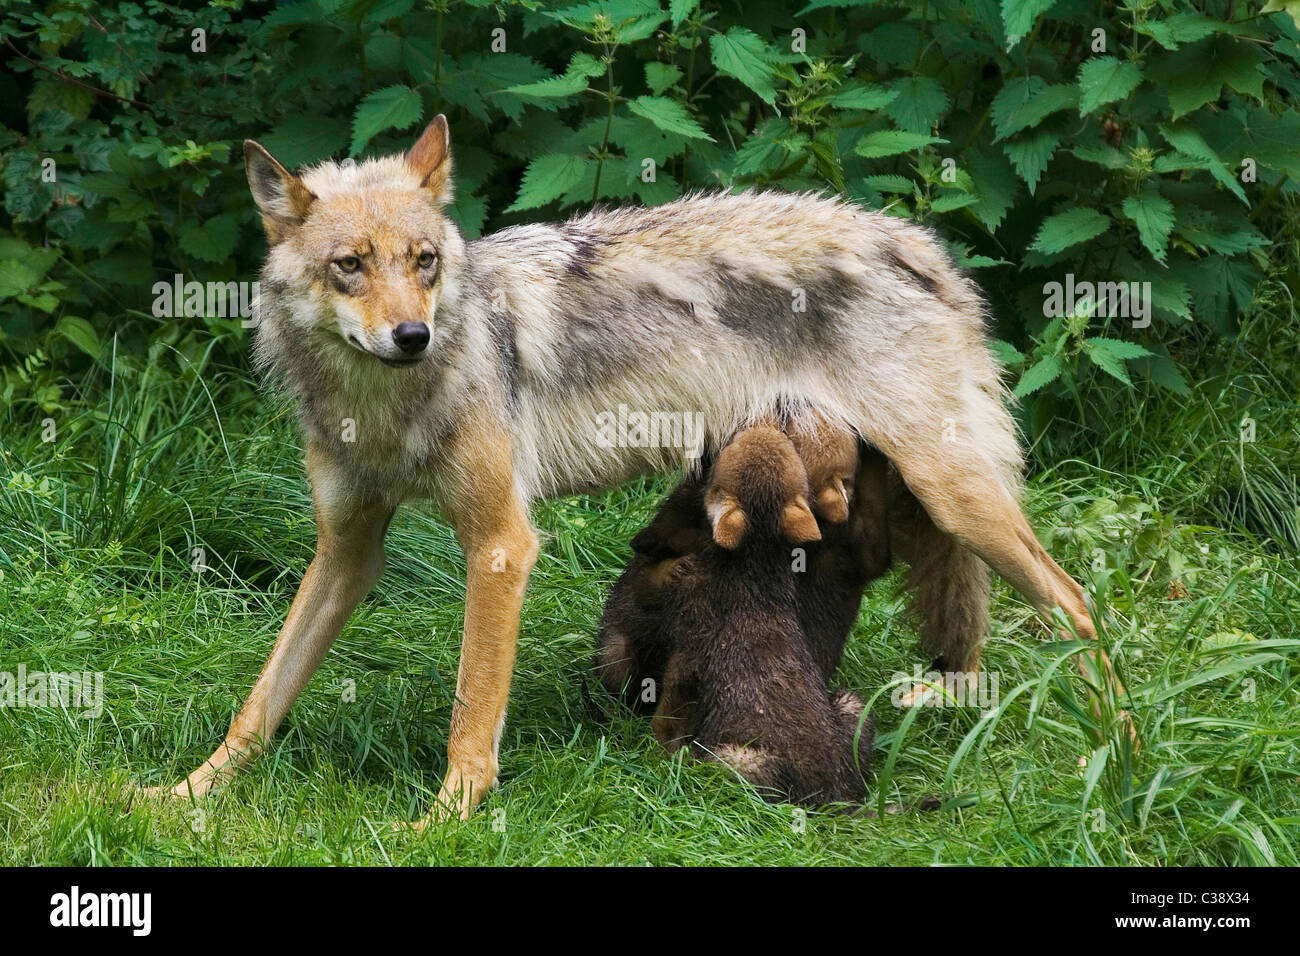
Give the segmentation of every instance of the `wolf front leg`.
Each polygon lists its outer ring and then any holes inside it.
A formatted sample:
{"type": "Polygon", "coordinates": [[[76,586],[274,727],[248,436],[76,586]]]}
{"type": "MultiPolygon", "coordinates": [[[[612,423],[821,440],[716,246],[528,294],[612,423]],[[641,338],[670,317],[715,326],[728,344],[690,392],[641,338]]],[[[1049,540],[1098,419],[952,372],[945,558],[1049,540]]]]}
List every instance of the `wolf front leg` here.
{"type": "Polygon", "coordinates": [[[468,567],[463,641],[448,741],[448,768],[436,804],[416,826],[420,828],[457,816],[465,820],[494,784],[498,773],[498,746],[504,725],[526,584],[539,552],[539,539],[528,518],[526,506],[514,487],[513,474],[504,467],[505,454],[466,473],[476,476],[475,487],[463,500],[442,504],[456,530],[468,567]]]}
{"type": "Polygon", "coordinates": [[[395,506],[358,492],[339,469],[321,453],[309,445],[306,462],[313,489],[317,526],[317,547],[268,660],[223,741],[205,763],[172,789],[152,788],[152,793],[167,792],[182,797],[198,797],[226,782],[260,753],[341,631],[356,606],[381,575],[384,563],[383,540],[395,506]]]}

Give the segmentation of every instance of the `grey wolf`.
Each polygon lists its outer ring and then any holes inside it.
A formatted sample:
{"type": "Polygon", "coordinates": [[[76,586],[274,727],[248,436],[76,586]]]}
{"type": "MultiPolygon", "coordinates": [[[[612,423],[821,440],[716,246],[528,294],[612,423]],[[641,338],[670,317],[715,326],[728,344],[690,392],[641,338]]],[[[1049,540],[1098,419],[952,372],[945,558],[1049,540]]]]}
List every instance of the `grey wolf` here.
{"type": "Polygon", "coordinates": [[[714,448],[783,401],[804,402],[881,450],[896,470],[912,528],[896,528],[926,569],[915,585],[932,627],[921,638],[964,665],[977,659],[988,609],[978,583],[997,570],[1046,617],[1061,607],[1081,637],[1096,637],[1080,587],[1043,551],[1016,500],[1021,456],[996,364],[985,344],[984,308],[979,294],[924,228],[838,200],[770,192],[689,196],[659,207],[594,210],[564,223],[519,226],[467,243],[445,213],[453,183],[449,128],[439,115],[406,154],[290,172],[254,141],[243,146],[249,181],[268,238],[254,353],[261,365],[298,402],[317,521],[318,547],[264,668],[218,749],[170,793],[200,796],[260,753],[384,564],[384,534],[398,504],[431,497],[454,527],[467,561],[465,625],[444,782],[429,820],[468,815],[495,781],[525,586],[540,546],[527,509],[536,498],[615,485],[638,473],[680,466],[686,452],[663,444],[597,442],[596,418],[619,407],[697,412],[714,448]]]}
{"type": "Polygon", "coordinates": [[[685,561],[666,590],[665,624],[670,652],[653,732],[670,752],[688,744],[694,757],[726,762],[771,798],[810,803],[857,802],[865,796],[864,774],[869,766],[870,725],[857,734],[863,705],[847,692],[828,696],[826,680],[798,618],[793,549],[820,540],[820,530],[808,503],[809,486],[805,468],[789,438],[768,424],[746,429],[719,453],[704,494],[713,540],[685,561]],[[857,740],[869,744],[865,752],[858,749],[857,740]]]}

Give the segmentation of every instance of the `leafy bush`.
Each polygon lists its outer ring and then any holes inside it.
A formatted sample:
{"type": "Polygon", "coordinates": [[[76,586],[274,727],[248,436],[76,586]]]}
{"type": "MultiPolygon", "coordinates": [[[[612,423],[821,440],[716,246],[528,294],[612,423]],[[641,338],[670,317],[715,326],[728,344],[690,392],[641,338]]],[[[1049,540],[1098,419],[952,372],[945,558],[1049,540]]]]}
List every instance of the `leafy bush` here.
{"type": "Polygon", "coordinates": [[[313,0],[277,5],[229,0],[211,3],[49,1],[10,3],[0,36],[7,59],[0,113],[6,205],[0,227],[0,388],[8,402],[53,411],[69,399],[67,372],[81,364],[110,362],[128,380],[154,362],[194,376],[211,360],[241,361],[244,331],[237,318],[154,316],[152,285],[179,273],[205,281],[252,278],[262,251],[260,232],[237,159],[240,139],[255,136],[288,165],[402,149],[435,111],[449,113],[458,163],[455,216],[468,236],[526,219],[553,216],[599,201],[662,203],[689,189],[756,186],[833,191],[936,227],[965,266],[978,269],[999,321],[1000,350],[1016,370],[1036,428],[1067,410],[1077,419],[1095,414],[1080,400],[1145,378],[1182,394],[1188,388],[1171,353],[1207,334],[1230,334],[1270,266],[1267,228],[1299,169],[1300,28],[1279,6],[1206,0],[1195,7],[1172,0],[927,0],[921,4],[813,0],[802,7],[761,0],[605,0],[555,8],[532,0],[313,0]],[[1147,315],[1105,315],[1097,302],[1070,296],[1051,316],[1047,283],[1083,282],[1150,283],[1147,315]]]}

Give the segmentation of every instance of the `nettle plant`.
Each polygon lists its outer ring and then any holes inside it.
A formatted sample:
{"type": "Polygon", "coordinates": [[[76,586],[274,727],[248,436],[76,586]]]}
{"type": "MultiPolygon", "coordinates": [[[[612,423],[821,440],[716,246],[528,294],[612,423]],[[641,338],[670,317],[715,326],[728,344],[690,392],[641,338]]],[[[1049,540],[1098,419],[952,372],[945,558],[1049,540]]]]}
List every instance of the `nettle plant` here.
{"type": "Polygon", "coordinates": [[[239,140],[255,136],[288,165],[404,149],[421,122],[440,110],[451,118],[457,163],[456,218],[469,237],[519,221],[565,215],[596,202],[661,204],[691,189],[761,187],[832,192],[936,227],[962,264],[979,270],[999,321],[998,344],[1039,427],[1057,414],[1084,418],[1110,390],[1145,380],[1185,394],[1179,347],[1231,331],[1270,268],[1266,233],[1299,168],[1300,28],[1278,1],[927,0],[921,4],[844,0],[610,0],[572,4],[475,0],[307,0],[290,3],[12,2],[0,27],[0,47],[8,58],[0,109],[6,203],[0,226],[0,342],[6,399],[50,408],[70,368],[109,359],[127,377],[154,358],[192,371],[213,355],[242,356],[244,331],[236,319],[156,316],[149,309],[151,284],[179,273],[204,281],[254,278],[262,241],[237,161],[239,140]]]}

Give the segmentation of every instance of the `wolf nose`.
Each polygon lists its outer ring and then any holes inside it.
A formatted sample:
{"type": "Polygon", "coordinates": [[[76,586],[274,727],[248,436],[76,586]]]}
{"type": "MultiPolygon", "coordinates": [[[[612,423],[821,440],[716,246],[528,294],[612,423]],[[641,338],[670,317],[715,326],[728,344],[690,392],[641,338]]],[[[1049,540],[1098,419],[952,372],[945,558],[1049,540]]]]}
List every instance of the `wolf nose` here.
{"type": "Polygon", "coordinates": [[[424,350],[430,339],[430,334],[427,324],[419,322],[402,322],[393,330],[393,338],[396,344],[402,352],[412,355],[416,354],[424,350]]]}

